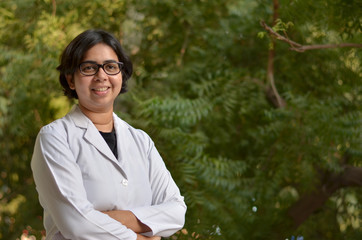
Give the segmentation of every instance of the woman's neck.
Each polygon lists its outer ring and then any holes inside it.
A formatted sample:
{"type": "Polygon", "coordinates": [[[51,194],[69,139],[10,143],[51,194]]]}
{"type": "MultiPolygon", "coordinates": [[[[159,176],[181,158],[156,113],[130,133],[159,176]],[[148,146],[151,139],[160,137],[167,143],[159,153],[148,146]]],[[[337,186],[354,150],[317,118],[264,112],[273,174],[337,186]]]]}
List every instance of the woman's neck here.
{"type": "Polygon", "coordinates": [[[105,132],[112,132],[114,126],[113,119],[113,109],[111,109],[107,111],[97,112],[91,111],[88,109],[80,105],[79,106],[81,110],[92,122],[98,130],[98,131],[105,132]]]}

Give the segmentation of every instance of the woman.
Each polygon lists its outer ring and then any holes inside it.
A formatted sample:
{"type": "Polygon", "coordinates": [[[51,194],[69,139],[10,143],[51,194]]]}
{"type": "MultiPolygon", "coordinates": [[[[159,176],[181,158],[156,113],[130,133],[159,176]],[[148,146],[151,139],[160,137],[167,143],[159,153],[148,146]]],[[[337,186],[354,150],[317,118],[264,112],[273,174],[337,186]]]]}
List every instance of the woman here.
{"type": "Polygon", "coordinates": [[[60,67],[56,68],[60,71],[60,82],[66,95],[71,98],[75,98],[79,101],[66,116],[53,122],[42,128],[37,138],[31,164],[40,203],[44,209],[44,224],[47,234],[46,239],[66,239],[103,240],[122,239],[127,240],[158,239],[171,235],[183,227],[186,207],[182,196],[150,138],[145,132],[135,129],[119,118],[113,112],[114,101],[120,93],[126,92],[127,81],[132,73],[132,63],[124,53],[120,44],[114,36],[102,30],[89,30],[80,34],[67,46],[62,55],[60,67]]]}

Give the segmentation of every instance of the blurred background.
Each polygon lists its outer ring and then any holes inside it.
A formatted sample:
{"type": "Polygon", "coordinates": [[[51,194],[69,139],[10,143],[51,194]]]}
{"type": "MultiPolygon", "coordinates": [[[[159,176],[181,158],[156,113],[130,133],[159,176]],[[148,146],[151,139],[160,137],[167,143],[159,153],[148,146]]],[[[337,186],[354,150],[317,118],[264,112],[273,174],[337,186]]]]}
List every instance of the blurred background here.
{"type": "Polygon", "coordinates": [[[42,222],[42,210],[39,204],[30,166],[34,142],[40,128],[54,120],[65,115],[73,104],[64,97],[58,79],[57,67],[62,50],[77,35],[88,28],[101,28],[111,32],[119,39],[134,63],[134,74],[129,82],[129,92],[118,97],[115,111],[124,120],[150,134],[185,198],[188,207],[185,228],[176,234],[172,239],[362,239],[361,205],[362,201],[362,80],[361,61],[362,25],[361,0],[114,0],[76,1],[72,0],[0,0],[0,239],[41,239],[44,234],[42,222]]]}

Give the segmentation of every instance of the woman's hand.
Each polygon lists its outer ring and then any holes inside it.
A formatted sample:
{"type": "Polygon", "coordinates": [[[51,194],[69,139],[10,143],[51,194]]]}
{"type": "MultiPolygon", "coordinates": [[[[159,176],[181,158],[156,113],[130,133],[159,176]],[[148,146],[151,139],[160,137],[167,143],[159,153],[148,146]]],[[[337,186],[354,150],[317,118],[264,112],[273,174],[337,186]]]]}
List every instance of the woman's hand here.
{"type": "Polygon", "coordinates": [[[152,237],[146,237],[142,235],[138,234],[137,235],[137,240],[161,240],[161,237],[156,236],[152,237]]]}
{"type": "Polygon", "coordinates": [[[161,240],[161,237],[156,236],[152,237],[147,237],[140,234],[138,234],[139,233],[151,231],[151,229],[147,226],[140,222],[134,215],[131,211],[123,210],[117,210],[113,211],[108,211],[102,212],[108,215],[114,219],[120,222],[124,225],[132,230],[137,233],[137,238],[137,240],[161,240]]]}
{"type": "MultiPolygon", "coordinates": [[[[151,231],[151,229],[136,218],[136,217],[131,211],[125,210],[115,210],[113,211],[105,211],[102,213],[106,214],[112,218],[116,220],[132,230],[136,233],[143,233],[151,231]]],[[[158,239],[160,238],[155,238],[158,239]]]]}
{"type": "Polygon", "coordinates": [[[108,215],[114,219],[120,222],[124,225],[132,230],[138,234],[137,235],[137,240],[161,240],[161,237],[155,236],[151,237],[147,237],[142,235],[138,233],[147,232],[151,231],[151,229],[146,225],[145,225],[138,220],[131,211],[123,210],[116,210],[114,211],[104,211],[103,213],[107,214],[108,215]]]}

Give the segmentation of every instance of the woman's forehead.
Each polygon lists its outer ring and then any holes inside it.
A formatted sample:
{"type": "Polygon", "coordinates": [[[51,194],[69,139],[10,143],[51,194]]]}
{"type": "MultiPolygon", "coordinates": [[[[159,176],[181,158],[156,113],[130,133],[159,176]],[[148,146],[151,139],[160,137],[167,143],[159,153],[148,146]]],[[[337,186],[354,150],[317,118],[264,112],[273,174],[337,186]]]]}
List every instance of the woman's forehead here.
{"type": "Polygon", "coordinates": [[[82,61],[85,61],[90,60],[98,62],[98,61],[103,62],[113,60],[118,61],[118,57],[116,53],[113,48],[108,45],[104,43],[98,43],[86,51],[83,57],[82,61]]]}

